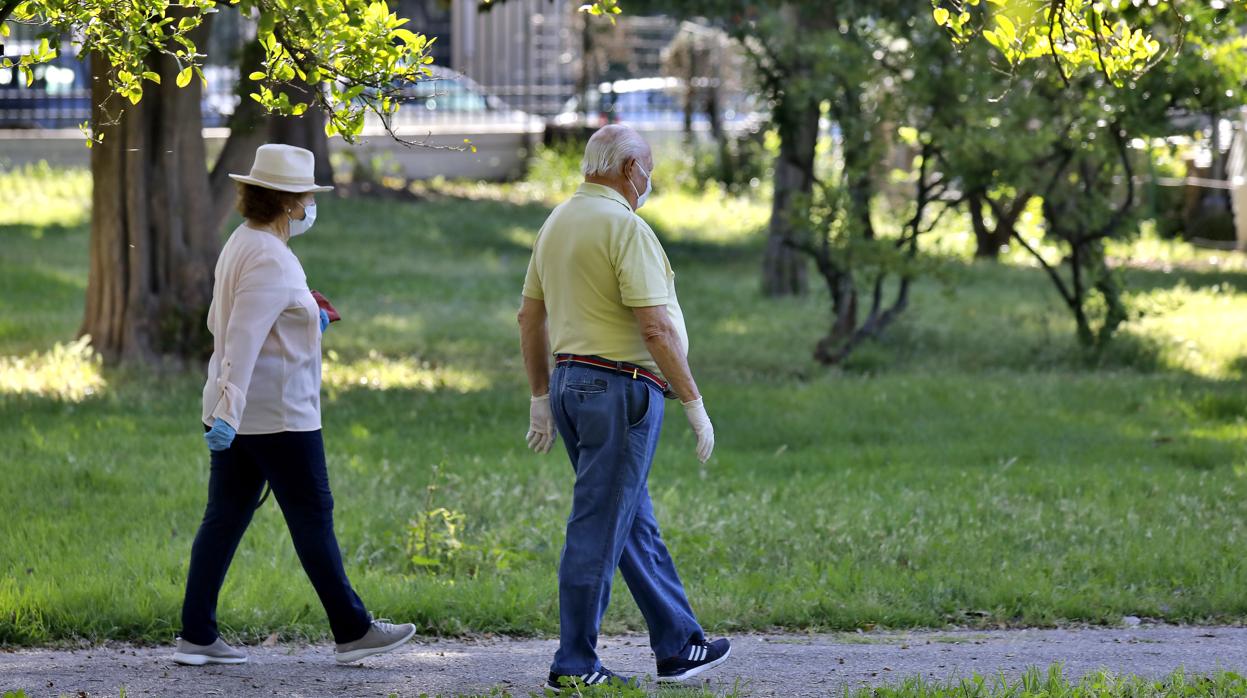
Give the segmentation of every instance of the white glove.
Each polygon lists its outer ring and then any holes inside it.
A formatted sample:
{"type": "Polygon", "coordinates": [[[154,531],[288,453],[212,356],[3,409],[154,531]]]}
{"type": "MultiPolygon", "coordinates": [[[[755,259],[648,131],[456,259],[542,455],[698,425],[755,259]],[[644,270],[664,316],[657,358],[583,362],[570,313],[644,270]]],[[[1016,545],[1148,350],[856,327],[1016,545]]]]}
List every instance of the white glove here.
{"type": "Polygon", "coordinates": [[[540,455],[549,452],[556,439],[556,431],[554,419],[550,407],[550,397],[548,393],[544,395],[532,397],[530,405],[530,426],[526,436],[529,448],[540,455]]]}
{"type": "Polygon", "coordinates": [[[700,462],[705,463],[711,456],[715,442],[713,426],[705,409],[703,399],[699,398],[692,401],[682,403],[691,426],[697,437],[697,456],[700,462]]]}

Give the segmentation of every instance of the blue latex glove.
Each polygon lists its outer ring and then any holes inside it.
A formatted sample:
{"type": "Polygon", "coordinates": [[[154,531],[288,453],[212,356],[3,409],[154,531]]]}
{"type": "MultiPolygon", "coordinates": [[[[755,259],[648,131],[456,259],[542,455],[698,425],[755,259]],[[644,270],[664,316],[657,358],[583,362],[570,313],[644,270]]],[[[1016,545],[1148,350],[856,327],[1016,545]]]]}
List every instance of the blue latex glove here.
{"type": "Polygon", "coordinates": [[[216,419],[213,424],[210,430],[203,435],[211,451],[222,451],[229,448],[236,435],[236,430],[222,419],[216,419]]]}
{"type": "Polygon", "coordinates": [[[323,334],[329,325],[330,321],[327,311],[322,308],[319,310],[320,322],[320,330],[323,334]]]}

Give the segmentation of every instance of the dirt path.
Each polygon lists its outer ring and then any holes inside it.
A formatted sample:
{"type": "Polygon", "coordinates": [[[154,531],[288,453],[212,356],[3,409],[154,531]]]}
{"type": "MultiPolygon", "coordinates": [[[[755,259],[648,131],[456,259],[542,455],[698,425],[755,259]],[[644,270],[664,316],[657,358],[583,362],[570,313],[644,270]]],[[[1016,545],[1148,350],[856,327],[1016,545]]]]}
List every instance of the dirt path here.
{"type": "MultiPolygon", "coordinates": [[[[943,680],[977,673],[1018,675],[1028,666],[1062,662],[1071,678],[1100,668],[1158,678],[1179,668],[1198,674],[1223,669],[1247,672],[1247,628],[1148,626],[1129,629],[1034,630],[982,632],[969,631],[819,635],[770,634],[737,636],[730,663],[707,675],[709,688],[727,690],[738,684],[743,696],[840,696],[845,687],[897,682],[912,676],[943,680]]],[[[484,693],[496,685],[522,697],[537,691],[555,647],[554,640],[503,640],[475,641],[419,640],[399,651],[352,666],[335,666],[329,645],[249,647],[250,663],[240,666],[195,668],[175,666],[169,659],[171,648],[110,647],[68,651],[30,650],[0,653],[0,692],[22,688],[31,696],[117,696],[124,685],[126,696],[406,696],[484,693]]],[[[607,665],[618,672],[653,673],[652,657],[643,636],[606,637],[600,652],[607,665]]]]}

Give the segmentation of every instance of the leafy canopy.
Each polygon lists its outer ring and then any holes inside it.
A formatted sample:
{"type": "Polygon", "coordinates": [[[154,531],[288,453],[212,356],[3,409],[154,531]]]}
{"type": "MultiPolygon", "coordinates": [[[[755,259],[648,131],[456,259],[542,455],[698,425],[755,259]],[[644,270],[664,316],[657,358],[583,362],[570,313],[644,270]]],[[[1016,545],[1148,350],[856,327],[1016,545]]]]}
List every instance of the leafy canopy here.
{"type": "Polygon", "coordinates": [[[999,67],[1010,73],[1025,61],[1049,59],[1068,86],[1070,76],[1089,71],[1097,72],[1118,88],[1138,77],[1168,54],[1179,53],[1186,25],[1203,20],[1211,13],[1222,15],[1247,10],[1247,0],[1036,0],[932,0],[933,21],[946,29],[956,44],[962,46],[979,36],[997,50],[999,67]],[[1167,16],[1169,31],[1151,31],[1156,16],[1167,16]],[[1140,15],[1149,15],[1152,21],[1140,21],[1140,15]]]}

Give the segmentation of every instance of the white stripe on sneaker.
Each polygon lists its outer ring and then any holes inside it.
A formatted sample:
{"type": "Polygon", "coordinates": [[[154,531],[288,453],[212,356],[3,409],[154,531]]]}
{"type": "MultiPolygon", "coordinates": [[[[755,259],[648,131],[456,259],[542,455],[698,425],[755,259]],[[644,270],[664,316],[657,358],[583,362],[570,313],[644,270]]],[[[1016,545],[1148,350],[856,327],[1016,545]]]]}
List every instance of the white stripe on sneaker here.
{"type": "Polygon", "coordinates": [[[596,683],[599,676],[599,672],[595,671],[590,675],[585,675],[584,681],[586,685],[593,685],[596,683]]]}
{"type": "Polygon", "coordinates": [[[699,649],[697,661],[704,661],[706,654],[706,649],[704,646],[700,646],[699,649]]]}

